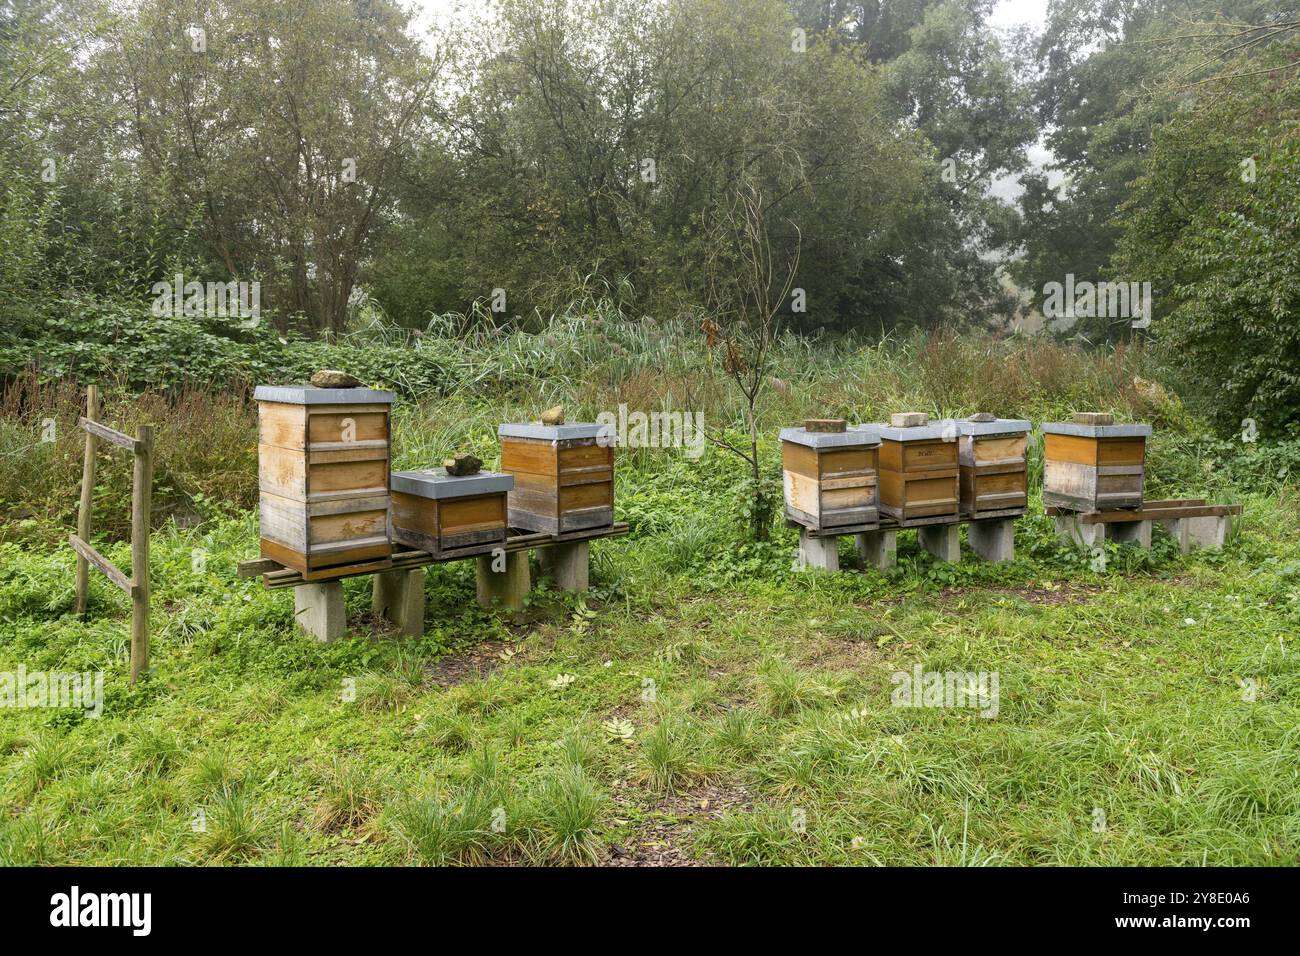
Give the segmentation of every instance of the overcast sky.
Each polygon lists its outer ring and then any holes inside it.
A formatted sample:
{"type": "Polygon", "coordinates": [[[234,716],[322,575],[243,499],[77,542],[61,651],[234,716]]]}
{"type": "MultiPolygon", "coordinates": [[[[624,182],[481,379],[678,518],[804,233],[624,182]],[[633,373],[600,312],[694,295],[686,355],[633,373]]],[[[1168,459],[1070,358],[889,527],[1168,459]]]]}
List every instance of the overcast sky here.
{"type": "MultiPolygon", "coordinates": [[[[994,25],[1000,27],[1008,27],[1026,23],[1041,27],[1045,21],[1048,0],[1000,0],[995,7],[991,20],[994,25]]],[[[422,26],[429,26],[441,17],[453,15],[456,7],[472,7],[485,5],[479,0],[410,0],[414,5],[422,11],[419,19],[422,26]]]]}

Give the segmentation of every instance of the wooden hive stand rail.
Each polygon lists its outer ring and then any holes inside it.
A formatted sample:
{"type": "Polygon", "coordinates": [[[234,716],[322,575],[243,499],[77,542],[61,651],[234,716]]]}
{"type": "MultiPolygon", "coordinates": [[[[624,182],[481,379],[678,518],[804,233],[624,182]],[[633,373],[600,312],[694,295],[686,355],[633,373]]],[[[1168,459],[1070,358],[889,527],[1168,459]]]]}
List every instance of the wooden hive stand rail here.
{"type": "Polygon", "coordinates": [[[505,541],[486,551],[479,545],[434,554],[419,550],[398,550],[380,568],[366,563],[334,569],[327,580],[312,579],[269,558],[240,561],[237,574],[245,578],[261,576],[267,590],[295,589],[295,617],[302,628],[322,640],[333,641],[346,631],[342,593],[343,579],[373,574],[373,613],[393,624],[402,637],[418,637],[422,634],[424,610],[424,569],[429,565],[473,558],[476,562],[476,580],[479,604],[520,610],[531,586],[527,552],[537,550],[543,571],[551,575],[562,590],[586,591],[590,541],[626,535],[631,531],[627,522],[616,522],[611,526],[554,534],[510,528],[505,541]]]}
{"type": "Polygon", "coordinates": [[[1007,562],[1014,560],[1014,523],[1025,511],[1021,507],[984,512],[977,517],[933,516],[900,520],[883,515],[876,524],[839,528],[817,532],[788,517],[786,524],[800,531],[800,543],[796,562],[799,567],[827,571],[839,571],[838,540],[840,536],[853,536],[864,567],[885,571],[896,565],[897,535],[900,530],[916,529],[920,545],[938,560],[951,563],[960,562],[960,525],[967,524],[969,545],[976,555],[988,561],[1007,562]]]}
{"type": "Polygon", "coordinates": [[[1130,509],[1081,512],[1054,506],[1045,507],[1045,513],[1054,518],[1057,534],[1062,542],[1084,548],[1100,547],[1107,538],[1120,543],[1130,543],[1150,548],[1152,524],[1160,524],[1178,543],[1183,554],[1196,549],[1222,549],[1230,534],[1233,517],[1242,513],[1241,504],[1209,504],[1205,499],[1171,499],[1147,501],[1140,507],[1130,509]]]}
{"type": "Polygon", "coordinates": [[[76,612],[82,620],[86,620],[89,592],[89,568],[93,566],[130,597],[132,606],[130,658],[130,681],[133,685],[149,665],[149,609],[150,597],[149,554],[153,467],[153,428],[149,425],[140,425],[134,438],[98,422],[99,396],[97,385],[87,387],[86,415],[79,418],[78,424],[86,433],[83,469],[76,533],[69,536],[69,543],[77,554],[75,587],[76,595],[76,612]],[[129,577],[90,545],[97,445],[100,440],[133,454],[131,533],[132,569],[129,577]]]}

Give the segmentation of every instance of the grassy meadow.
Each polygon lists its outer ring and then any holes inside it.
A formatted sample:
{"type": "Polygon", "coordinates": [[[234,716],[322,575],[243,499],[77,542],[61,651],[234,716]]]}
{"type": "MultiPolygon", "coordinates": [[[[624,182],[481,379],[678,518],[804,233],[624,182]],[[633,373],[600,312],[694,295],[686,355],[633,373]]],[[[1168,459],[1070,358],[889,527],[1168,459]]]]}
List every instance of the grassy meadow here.
{"type": "MultiPolygon", "coordinates": [[[[157,424],[152,671],[134,689],[126,684],[129,607],[125,596],[93,574],[89,621],[75,619],[71,549],[81,463],[77,388],[20,377],[0,398],[0,671],[105,671],[103,717],[50,708],[0,711],[0,864],[380,864],[1295,865],[1300,857],[1300,458],[1294,443],[1216,438],[1167,390],[1142,350],[1086,350],[1029,340],[940,337],[923,340],[788,339],[781,344],[762,404],[764,476],[779,497],[778,427],[812,415],[874,421],[903,408],[950,416],[983,410],[1041,421],[1096,407],[1156,426],[1148,461],[1148,495],[1241,501],[1246,508],[1225,551],[1184,556],[1158,528],[1150,552],[1108,545],[1104,561],[1058,546],[1036,491],[1017,529],[1015,563],[938,565],[903,531],[894,571],[860,571],[845,539],[840,575],[793,570],[794,532],[777,523],[769,543],[749,540],[745,465],[718,448],[693,461],[679,450],[618,450],[615,514],[633,533],[592,545],[592,590],[582,597],[553,591],[539,578],[522,615],[479,609],[469,561],[429,568],[424,639],[391,640],[370,616],[368,577],[344,582],[353,638],[325,646],[295,631],[292,594],[235,577],[236,561],[256,555],[256,414],[240,384],[223,393],[109,391],[103,419],[126,430],[144,419],[157,424]],[[891,707],[891,674],[914,669],[998,673],[999,710],[891,707]]],[[[406,393],[394,412],[395,468],[424,467],[459,449],[496,464],[496,426],[562,401],[572,422],[615,408],[682,408],[688,384],[711,426],[738,421],[735,397],[677,328],[567,321],[540,332],[408,343],[449,356],[446,387],[412,396],[398,377],[374,382],[406,393]]],[[[96,499],[96,546],[125,566],[129,484],[125,460],[103,450],[96,499]]],[[[1042,471],[1035,440],[1030,485],[1042,471]]]]}

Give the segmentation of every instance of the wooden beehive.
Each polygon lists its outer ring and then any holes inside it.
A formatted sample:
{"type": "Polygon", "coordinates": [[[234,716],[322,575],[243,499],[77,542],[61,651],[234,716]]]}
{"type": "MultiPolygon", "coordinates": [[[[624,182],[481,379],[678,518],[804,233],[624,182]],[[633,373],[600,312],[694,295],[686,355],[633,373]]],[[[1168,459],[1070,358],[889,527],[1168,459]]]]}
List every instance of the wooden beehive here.
{"type": "Polygon", "coordinates": [[[960,501],[959,492],[958,433],[955,423],[927,423],[905,427],[875,425],[880,438],[879,467],[879,511],[901,522],[926,519],[934,521],[950,517],[955,520],[959,517],[960,501]]]}
{"type": "Polygon", "coordinates": [[[1043,424],[1044,440],[1044,505],[1085,513],[1141,507],[1143,501],[1145,442],[1152,430],[1148,424],[1085,424],[1066,422],[1043,424]]]}
{"type": "Polygon", "coordinates": [[[613,452],[609,439],[609,427],[591,423],[552,425],[508,423],[498,426],[501,445],[501,470],[514,478],[514,487],[508,492],[508,520],[511,527],[556,534],[607,527],[613,524],[613,452]]]}
{"type": "Polygon", "coordinates": [[[878,525],[877,458],[879,439],[872,429],[851,429],[841,432],[821,432],[800,427],[781,429],[785,513],[789,519],[813,531],[826,532],[842,528],[878,525]]]}
{"type": "Polygon", "coordinates": [[[396,542],[440,557],[452,552],[463,555],[487,552],[505,542],[507,525],[507,494],[513,486],[512,476],[488,471],[466,476],[448,476],[443,468],[426,471],[400,471],[392,474],[391,489],[393,537],[396,542]]]}
{"type": "Polygon", "coordinates": [[[1028,492],[1028,478],[1026,456],[1027,436],[1032,427],[1030,422],[1021,420],[995,419],[989,421],[966,420],[958,422],[961,511],[964,517],[975,518],[1016,510],[1023,512],[1027,508],[1028,492]]]}
{"type": "Polygon", "coordinates": [[[326,578],[340,567],[361,564],[380,566],[391,559],[389,477],[391,393],[362,388],[331,389],[306,386],[259,386],[254,395],[259,404],[259,477],[262,555],[301,572],[306,580],[326,578]]]}

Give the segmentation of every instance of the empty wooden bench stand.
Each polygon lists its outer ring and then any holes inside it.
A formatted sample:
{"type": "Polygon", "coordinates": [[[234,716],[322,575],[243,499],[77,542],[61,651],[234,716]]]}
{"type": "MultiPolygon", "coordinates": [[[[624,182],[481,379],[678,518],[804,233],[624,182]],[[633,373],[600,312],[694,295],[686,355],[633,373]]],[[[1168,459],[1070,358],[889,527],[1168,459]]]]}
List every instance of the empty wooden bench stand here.
{"type": "Polygon", "coordinates": [[[875,531],[879,522],[877,462],[879,438],[872,429],[848,429],[843,421],[829,421],[810,427],[784,428],[781,432],[785,513],[789,520],[800,527],[799,566],[828,570],[838,570],[838,536],[875,531]]]}
{"type": "Polygon", "coordinates": [[[1183,554],[1199,549],[1217,550],[1224,546],[1231,532],[1232,518],[1242,512],[1241,504],[1211,504],[1203,499],[1146,500],[1141,508],[1082,513],[1048,506],[1046,513],[1054,517],[1058,534],[1062,541],[1089,549],[1100,547],[1106,539],[1121,543],[1130,543],[1150,548],[1153,525],[1159,524],[1176,540],[1183,554]]]}
{"type": "Polygon", "coordinates": [[[968,540],[972,550],[982,558],[992,561],[1014,561],[1014,521],[1028,509],[1028,475],[1026,455],[1027,437],[1032,427],[1029,421],[997,418],[991,415],[976,415],[956,423],[959,436],[959,474],[961,513],[968,523],[968,540]]]}

